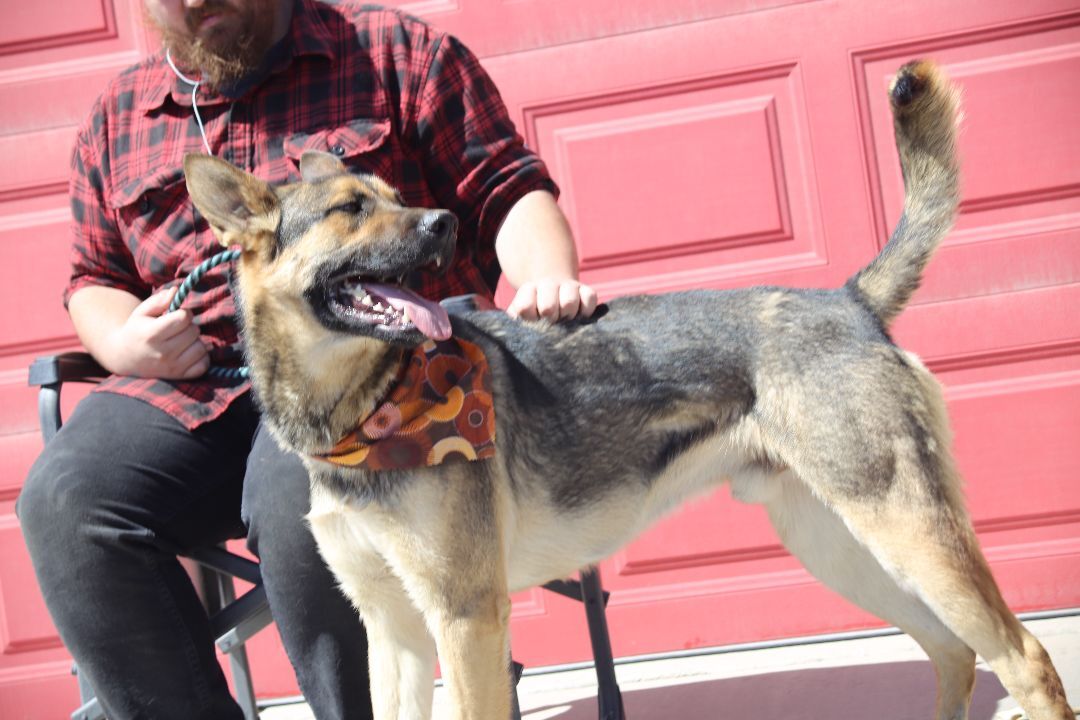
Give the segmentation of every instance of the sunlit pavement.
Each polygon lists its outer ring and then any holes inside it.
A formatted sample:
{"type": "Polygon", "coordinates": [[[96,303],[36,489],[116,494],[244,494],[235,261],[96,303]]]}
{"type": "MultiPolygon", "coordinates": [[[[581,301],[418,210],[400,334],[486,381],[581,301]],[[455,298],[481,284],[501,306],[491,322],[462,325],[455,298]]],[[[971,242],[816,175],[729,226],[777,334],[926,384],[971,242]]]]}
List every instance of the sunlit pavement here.
{"type": "MultiPolygon", "coordinates": [[[[658,720],[704,718],[722,720],[930,720],[934,714],[934,673],[922,650],[906,635],[880,637],[620,664],[615,668],[629,720],[658,720]]],[[[595,674],[589,669],[525,675],[518,688],[523,720],[597,720],[595,674]]],[[[1024,624],[1041,640],[1057,666],[1072,704],[1080,708],[1080,616],[1030,621],[1024,624]]],[[[1020,712],[984,662],[979,662],[970,720],[1009,720],[1020,712]]],[[[309,720],[313,715],[304,703],[295,703],[263,710],[264,720],[309,720]]],[[[435,718],[445,716],[445,690],[436,688],[435,718]]]]}

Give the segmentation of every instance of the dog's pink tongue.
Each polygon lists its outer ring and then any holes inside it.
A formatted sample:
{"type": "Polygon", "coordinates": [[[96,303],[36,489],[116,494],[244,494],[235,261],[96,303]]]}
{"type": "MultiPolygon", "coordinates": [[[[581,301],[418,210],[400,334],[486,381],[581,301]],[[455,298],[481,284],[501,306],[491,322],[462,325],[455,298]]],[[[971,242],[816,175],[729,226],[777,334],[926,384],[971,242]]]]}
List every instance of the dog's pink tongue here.
{"type": "Polygon", "coordinates": [[[411,322],[426,336],[435,340],[445,340],[451,337],[452,331],[448,314],[440,304],[429,301],[410,291],[400,287],[384,285],[367,285],[367,289],[385,299],[395,308],[404,312],[407,318],[411,322]]]}

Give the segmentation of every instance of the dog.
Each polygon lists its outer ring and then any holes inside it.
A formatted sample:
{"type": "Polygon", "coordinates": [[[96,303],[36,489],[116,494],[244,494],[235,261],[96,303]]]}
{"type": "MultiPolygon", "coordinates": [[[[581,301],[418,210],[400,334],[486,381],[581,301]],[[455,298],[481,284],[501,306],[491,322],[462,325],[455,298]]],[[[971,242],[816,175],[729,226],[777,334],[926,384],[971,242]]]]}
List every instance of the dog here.
{"type": "Polygon", "coordinates": [[[350,175],[334,156],[309,152],[301,160],[301,182],[276,188],[211,156],[187,156],[185,170],[190,197],[224,245],[241,247],[234,284],[254,389],[277,442],[302,456],[311,477],[310,526],[323,556],[368,627],[374,714],[380,719],[430,717],[437,655],[456,719],[502,720],[510,714],[508,647],[509,594],[594,565],[684,502],[728,482],[736,499],[764,505],[784,545],[825,585],[911,635],[930,656],[938,677],[937,719],[966,719],[975,677],[975,654],[982,656],[1032,720],[1073,719],[1059,676],[1043,648],[1006,607],[973,532],[950,451],[950,435],[940,386],[917,358],[894,345],[887,330],[918,286],[922,271],[956,215],[958,92],[931,61],[915,61],[899,69],[888,90],[906,189],[904,215],[880,255],[837,290],[766,287],[616,298],[590,317],[557,324],[517,321],[500,312],[474,311],[452,316],[399,286],[401,279],[419,268],[450,263],[455,248],[456,220],[449,212],[403,207],[397,192],[375,177],[350,175]],[[461,340],[477,372],[467,393],[493,403],[469,415],[490,431],[479,448],[450,443],[462,458],[416,468],[352,462],[384,451],[377,445],[343,441],[375,422],[420,347],[461,340]]]}

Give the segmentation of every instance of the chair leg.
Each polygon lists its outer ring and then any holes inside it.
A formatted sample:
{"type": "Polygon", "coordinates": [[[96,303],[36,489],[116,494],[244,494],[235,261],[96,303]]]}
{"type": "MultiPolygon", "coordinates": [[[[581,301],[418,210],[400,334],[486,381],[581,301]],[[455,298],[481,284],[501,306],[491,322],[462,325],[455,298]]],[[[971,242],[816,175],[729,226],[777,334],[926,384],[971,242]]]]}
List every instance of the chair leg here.
{"type": "Polygon", "coordinates": [[[605,608],[606,604],[598,570],[593,568],[580,571],[580,579],[582,599],[585,608],[598,683],[599,720],[624,720],[625,715],[620,691],[616,680],[613,657],[607,625],[605,608]]]}
{"type": "MultiPolygon", "coordinates": [[[[258,720],[258,709],[253,686],[253,681],[244,644],[240,643],[228,650],[236,697],[246,720],[258,720]]],[[[234,603],[236,599],[234,581],[232,577],[226,576],[203,567],[204,591],[207,598],[212,600],[212,604],[216,605],[215,612],[234,603]]]]}
{"type": "Polygon", "coordinates": [[[245,647],[241,645],[230,652],[230,662],[238,703],[241,707],[246,720],[258,720],[259,716],[257,704],[253,686],[253,682],[245,647]]]}
{"type": "Polygon", "coordinates": [[[71,715],[71,720],[104,720],[105,716],[100,704],[96,698],[96,694],[89,682],[83,674],[79,673],[77,665],[73,665],[72,672],[77,677],[81,705],[71,715]]]}
{"type": "Polygon", "coordinates": [[[517,689],[524,667],[523,665],[511,660],[511,693],[512,699],[511,720],[521,720],[521,714],[517,689]]]}

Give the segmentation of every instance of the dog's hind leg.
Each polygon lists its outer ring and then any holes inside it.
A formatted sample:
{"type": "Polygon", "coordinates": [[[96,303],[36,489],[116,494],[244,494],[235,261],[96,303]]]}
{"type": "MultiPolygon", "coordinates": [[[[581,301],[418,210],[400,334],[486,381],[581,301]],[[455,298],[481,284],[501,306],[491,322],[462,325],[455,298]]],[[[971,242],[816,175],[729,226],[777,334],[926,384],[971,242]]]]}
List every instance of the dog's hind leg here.
{"type": "Polygon", "coordinates": [[[1040,644],[1019,622],[1005,604],[966,519],[939,507],[925,513],[912,512],[906,508],[896,511],[848,506],[841,511],[852,530],[871,550],[882,566],[907,592],[914,592],[953,633],[988,662],[1006,688],[1033,720],[1061,720],[1074,718],[1067,704],[1061,682],[1047,654],[1040,644]]]}
{"type": "MultiPolygon", "coordinates": [[[[887,365],[889,375],[878,369],[884,381],[853,387],[847,397],[814,397],[801,415],[790,414],[792,433],[800,442],[783,444],[776,434],[771,445],[817,498],[840,517],[843,524],[904,593],[918,597],[944,627],[985,660],[1032,720],[1072,720],[1060,678],[1043,648],[1007,608],[976,539],[960,493],[960,482],[952,463],[943,401],[934,379],[910,365],[887,365]]],[[[918,612],[910,618],[884,616],[897,624],[912,623],[912,634],[929,649],[936,646],[938,672],[958,666],[961,654],[946,634],[924,619],[920,635],[918,612]]],[[[970,669],[961,674],[953,668],[943,687],[943,707],[970,682],[970,669]]],[[[881,610],[897,612],[886,603],[881,610]]],[[[852,599],[861,599],[856,587],[852,599]]]]}
{"type": "Polygon", "coordinates": [[[862,502],[849,503],[842,500],[835,505],[853,532],[870,550],[884,569],[903,588],[918,595],[939,620],[967,645],[987,661],[1005,687],[1027,713],[1031,720],[1071,720],[1074,716],[1067,703],[1061,681],[1043,647],[1019,622],[1005,604],[965,514],[949,507],[932,506],[919,510],[893,497],[873,508],[862,502]]]}
{"type": "Polygon", "coordinates": [[[732,490],[735,497],[748,502],[763,503],[784,546],[820,581],[855,604],[898,627],[912,637],[931,658],[938,681],[936,720],[961,720],[966,717],[975,679],[975,656],[971,649],[941,622],[917,594],[899,584],[852,534],[843,521],[789,471],[771,476],[763,475],[733,482],[732,490]]]}

